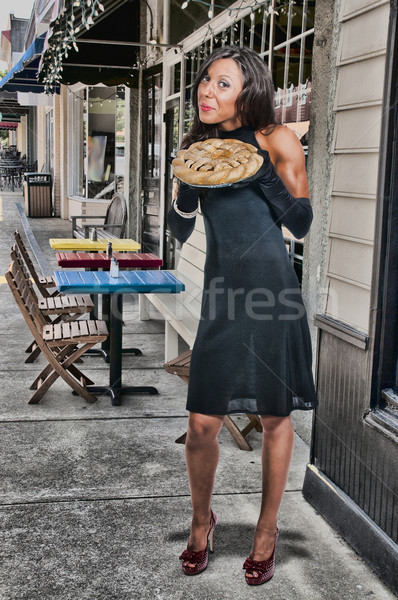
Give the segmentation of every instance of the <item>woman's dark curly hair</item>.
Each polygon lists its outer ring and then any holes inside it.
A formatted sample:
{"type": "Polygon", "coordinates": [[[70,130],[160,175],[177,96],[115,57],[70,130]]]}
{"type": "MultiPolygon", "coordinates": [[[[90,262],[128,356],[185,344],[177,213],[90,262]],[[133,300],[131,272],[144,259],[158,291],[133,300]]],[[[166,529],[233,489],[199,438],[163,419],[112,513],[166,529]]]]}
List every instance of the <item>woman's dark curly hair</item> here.
{"type": "Polygon", "coordinates": [[[275,126],[274,105],[274,96],[275,92],[270,71],[258,54],[248,48],[236,46],[225,46],[215,50],[205,61],[197,73],[191,92],[191,99],[195,112],[193,123],[190,130],[183,138],[181,148],[187,148],[194,142],[214,137],[218,137],[217,126],[204,124],[199,120],[198,94],[198,87],[202,79],[206,75],[211,64],[218,59],[232,58],[240,67],[243,77],[243,88],[237,99],[237,114],[243,125],[252,127],[255,131],[264,130],[271,125],[275,126]]]}

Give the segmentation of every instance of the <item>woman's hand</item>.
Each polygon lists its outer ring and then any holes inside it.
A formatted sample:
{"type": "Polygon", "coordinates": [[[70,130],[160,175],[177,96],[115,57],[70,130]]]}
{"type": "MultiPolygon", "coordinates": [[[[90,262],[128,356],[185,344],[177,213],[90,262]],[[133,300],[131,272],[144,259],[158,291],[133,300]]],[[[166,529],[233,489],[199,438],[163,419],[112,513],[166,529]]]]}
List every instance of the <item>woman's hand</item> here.
{"type": "Polygon", "coordinates": [[[193,188],[183,182],[179,182],[178,188],[176,188],[176,195],[173,199],[173,204],[167,215],[167,219],[168,227],[176,238],[182,243],[186,241],[194,230],[198,205],[198,188],[193,188]]]}
{"type": "Polygon", "coordinates": [[[178,208],[187,213],[192,212],[196,210],[198,206],[198,199],[199,195],[197,187],[192,187],[187,184],[183,182],[179,182],[179,186],[176,201],[178,208]]]}
{"type": "Polygon", "coordinates": [[[275,180],[276,174],[274,167],[269,154],[267,150],[259,149],[258,153],[263,159],[263,163],[259,170],[255,175],[256,181],[261,181],[265,185],[267,185],[274,180],[275,180]]]}

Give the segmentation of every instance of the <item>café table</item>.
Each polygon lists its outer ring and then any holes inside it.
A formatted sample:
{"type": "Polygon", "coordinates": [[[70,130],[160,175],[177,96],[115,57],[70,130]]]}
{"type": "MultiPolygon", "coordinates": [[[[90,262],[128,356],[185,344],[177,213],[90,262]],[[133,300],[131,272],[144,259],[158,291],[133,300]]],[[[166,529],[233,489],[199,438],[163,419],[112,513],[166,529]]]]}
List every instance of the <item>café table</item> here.
{"type": "Polygon", "coordinates": [[[12,192],[14,191],[16,180],[20,188],[22,181],[22,173],[24,169],[21,164],[4,164],[4,163],[0,165],[1,180],[1,187],[3,187],[3,184],[9,187],[12,192]]]}
{"type": "Polygon", "coordinates": [[[51,247],[56,250],[63,251],[102,251],[106,251],[108,242],[112,244],[113,251],[118,252],[136,252],[141,248],[140,244],[133,239],[107,238],[96,240],[77,238],[50,238],[49,241],[51,247]]]}
{"type": "MultiPolygon", "coordinates": [[[[128,239],[114,238],[94,240],[82,238],[49,238],[49,244],[53,249],[62,251],[81,251],[102,252],[106,251],[108,242],[112,243],[112,249],[116,252],[137,252],[141,247],[139,243],[132,239],[128,239]]],[[[92,313],[92,318],[96,319],[98,311],[98,304],[96,300],[94,302],[94,309],[92,313]]]]}
{"type": "MultiPolygon", "coordinates": [[[[64,268],[82,268],[91,270],[102,269],[109,270],[111,259],[106,253],[100,252],[57,252],[56,257],[58,266],[64,268]]],[[[152,269],[162,266],[163,262],[159,257],[151,253],[115,252],[111,255],[119,262],[119,268],[125,268],[152,269]]],[[[101,356],[109,363],[109,338],[101,344],[101,348],[91,349],[88,353],[101,356]]],[[[110,294],[102,294],[102,319],[106,321],[109,329],[110,301],[110,294]]],[[[123,348],[121,353],[128,354],[140,355],[143,353],[137,348],[123,348]]]]}
{"type": "MultiPolygon", "coordinates": [[[[64,268],[74,268],[105,269],[109,269],[111,260],[105,252],[56,252],[57,265],[64,268]]],[[[154,268],[162,266],[163,262],[159,257],[151,253],[117,252],[113,252],[112,255],[118,262],[120,268],[136,268],[140,269],[147,268],[154,268]]]]}
{"type": "Polygon", "coordinates": [[[145,271],[121,271],[118,277],[111,277],[109,271],[54,271],[54,277],[57,288],[60,292],[66,293],[93,294],[110,294],[111,298],[110,325],[110,370],[108,386],[88,386],[89,391],[94,394],[106,394],[111,396],[113,405],[120,405],[122,394],[135,393],[141,393],[158,394],[157,388],[150,386],[122,386],[122,333],[123,293],[178,293],[184,291],[185,285],[167,271],[155,270],[145,271]]]}

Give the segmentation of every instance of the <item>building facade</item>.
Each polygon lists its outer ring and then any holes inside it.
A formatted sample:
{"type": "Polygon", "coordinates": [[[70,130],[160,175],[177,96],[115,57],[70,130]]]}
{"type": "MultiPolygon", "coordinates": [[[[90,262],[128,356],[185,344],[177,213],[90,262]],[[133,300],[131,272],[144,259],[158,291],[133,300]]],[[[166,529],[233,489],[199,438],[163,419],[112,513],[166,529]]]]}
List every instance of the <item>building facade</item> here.
{"type": "Polygon", "coordinates": [[[397,382],[397,224],[395,215],[397,198],[396,178],[397,160],[396,140],[397,62],[396,21],[397,3],[388,1],[348,0],[333,3],[317,1],[312,91],[311,121],[308,166],[315,217],[311,231],[306,240],[306,267],[304,277],[306,296],[318,332],[317,349],[317,385],[319,405],[315,412],[312,431],[311,462],[307,469],[303,493],[394,590],[398,590],[397,567],[398,512],[397,507],[398,409],[397,382]]]}
{"type": "Polygon", "coordinates": [[[307,155],[307,170],[314,220],[306,240],[296,240],[284,230],[288,250],[296,264],[311,328],[319,406],[312,415],[292,413],[296,431],[311,445],[311,459],[306,472],[303,494],[394,590],[398,591],[398,513],[397,509],[398,409],[397,365],[398,353],[398,294],[397,151],[394,133],[397,129],[397,0],[313,0],[250,2],[177,2],[103,1],[104,11],[91,19],[76,12],[79,33],[66,33],[66,47],[51,56],[52,40],[74,5],[66,1],[58,7],[58,20],[52,17],[48,46],[43,53],[46,86],[60,81],[60,94],[54,97],[53,106],[36,109],[38,139],[47,139],[47,144],[37,150],[40,165],[46,163],[50,143],[60,216],[105,211],[108,200],[97,196],[110,184],[123,186],[129,209],[128,234],[142,243],[143,250],[161,255],[167,268],[174,268],[180,248],[167,228],[166,216],[171,203],[172,173],[168,158],[175,153],[191,121],[190,95],[194,76],[207,53],[227,43],[251,47],[266,61],[274,77],[276,117],[296,132],[307,155]],[[88,166],[89,144],[102,148],[103,156],[96,182],[88,166]],[[113,25],[129,9],[135,26],[124,32],[113,25]]]}

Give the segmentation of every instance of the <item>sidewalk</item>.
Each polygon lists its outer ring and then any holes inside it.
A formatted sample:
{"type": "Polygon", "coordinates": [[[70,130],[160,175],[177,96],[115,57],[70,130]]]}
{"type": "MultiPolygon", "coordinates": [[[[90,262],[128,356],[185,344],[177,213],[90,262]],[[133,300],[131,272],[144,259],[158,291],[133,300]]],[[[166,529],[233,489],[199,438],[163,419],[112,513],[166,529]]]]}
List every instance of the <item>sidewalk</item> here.
{"type": "MultiPolygon", "coordinates": [[[[25,350],[31,336],[2,276],[0,280],[1,354],[0,426],[2,478],[0,494],[0,600],[230,600],[264,598],[271,600],[351,600],[371,597],[380,600],[396,597],[302,496],[301,489],[310,448],[296,435],[294,458],[279,516],[279,535],[274,579],[256,589],[246,585],[242,565],[249,552],[261,500],[261,436],[255,430],[249,434],[253,452],[240,452],[224,426],[220,434],[221,456],[215,487],[213,507],[220,521],[215,533],[215,554],[210,556],[208,569],[196,578],[183,575],[178,557],[187,544],[190,519],[190,502],[184,462],[184,447],[173,441],[186,430],[187,416],[185,409],[186,384],[163,371],[164,329],[162,318],[154,313],[152,321],[139,322],[136,296],[125,297],[124,343],[142,348],[143,357],[124,356],[124,384],[153,384],[159,389],[159,396],[124,396],[121,407],[112,407],[109,397],[100,398],[94,406],[73,395],[63,381],[58,381],[37,405],[29,405],[29,386],[44,361],[41,357],[34,364],[25,364],[25,350]]],[[[21,193],[1,194],[0,250],[1,276],[7,271],[14,229],[18,228],[26,241],[15,202],[23,202],[21,193]]],[[[48,245],[48,237],[70,237],[70,223],[59,219],[29,219],[33,232],[50,265],[55,268],[55,253],[48,245]]],[[[82,371],[101,385],[107,382],[108,366],[99,357],[85,357],[82,371]]]]}

